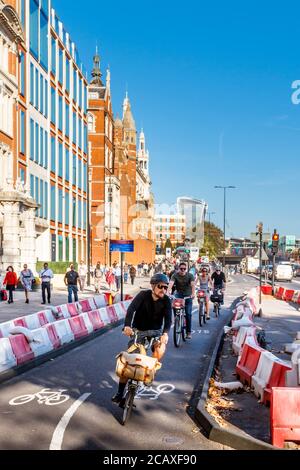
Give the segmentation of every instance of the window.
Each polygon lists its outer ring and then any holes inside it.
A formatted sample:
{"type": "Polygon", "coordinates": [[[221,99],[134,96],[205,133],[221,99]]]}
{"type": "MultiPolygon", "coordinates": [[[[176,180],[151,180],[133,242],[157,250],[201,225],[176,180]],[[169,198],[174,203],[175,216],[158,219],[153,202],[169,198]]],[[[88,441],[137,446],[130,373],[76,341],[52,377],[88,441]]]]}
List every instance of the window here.
{"type": "Polygon", "coordinates": [[[44,184],[44,218],[47,219],[48,219],[48,184],[46,181],[44,184]]]}
{"type": "Polygon", "coordinates": [[[79,107],[82,108],[82,81],[79,77],[79,107]]]}
{"type": "Polygon", "coordinates": [[[39,216],[43,218],[44,216],[44,184],[43,180],[40,180],[40,191],[39,195],[40,199],[39,198],[39,203],[41,206],[39,210],[39,216]]]}
{"type": "Polygon", "coordinates": [[[42,74],[40,76],[40,111],[43,115],[44,113],[44,80],[42,74]]]}
{"type": "Polygon", "coordinates": [[[25,154],[25,115],[24,111],[21,110],[20,115],[20,152],[24,154],[25,154]]]}
{"type": "Polygon", "coordinates": [[[38,163],[39,143],[39,127],[37,123],[35,123],[35,151],[34,160],[37,164],[38,163]]]}
{"type": "Polygon", "coordinates": [[[67,191],[65,194],[65,224],[69,225],[69,200],[70,202],[69,194],[67,191]]]}
{"type": "Polygon", "coordinates": [[[25,170],[22,168],[20,168],[19,172],[19,176],[22,183],[25,184],[25,170]]]}
{"type": "Polygon", "coordinates": [[[75,69],[73,71],[73,98],[76,103],[77,100],[77,73],[75,69]]]}
{"type": "Polygon", "coordinates": [[[59,235],[58,238],[58,247],[59,257],[59,261],[63,261],[63,239],[62,235],[59,235]]]}
{"type": "Polygon", "coordinates": [[[37,69],[35,69],[35,100],[34,105],[36,109],[39,109],[39,74],[37,69]]]}
{"type": "Polygon", "coordinates": [[[63,83],[63,52],[61,48],[59,46],[59,81],[62,85],[63,83]]]}
{"type": "Polygon", "coordinates": [[[77,245],[76,238],[73,238],[72,241],[72,250],[73,254],[72,259],[73,257],[73,262],[76,262],[76,257],[77,245]]]}
{"type": "Polygon", "coordinates": [[[66,257],[66,261],[70,261],[69,248],[69,237],[66,237],[65,239],[66,257]]]}
{"type": "Polygon", "coordinates": [[[78,228],[82,228],[82,202],[80,198],[78,201],[78,228]]]}
{"type": "Polygon", "coordinates": [[[79,134],[78,141],[79,139],[78,144],[79,148],[82,149],[82,121],[80,117],[78,117],[78,128],[79,134]]]}
{"type": "Polygon", "coordinates": [[[55,89],[51,87],[51,120],[55,125],[56,123],[56,94],[55,89]]]}
{"type": "Polygon", "coordinates": [[[51,170],[54,174],[56,171],[56,144],[55,139],[52,135],[51,138],[51,170]]]}
{"type": "Polygon", "coordinates": [[[30,193],[32,198],[34,198],[34,177],[31,173],[30,175],[30,193]]]}
{"type": "Polygon", "coordinates": [[[44,114],[47,119],[48,117],[48,83],[46,79],[44,82],[45,88],[45,92],[44,90],[45,96],[45,112],[44,114]]]}
{"type": "Polygon", "coordinates": [[[23,31],[25,28],[25,0],[20,0],[20,17],[21,23],[23,27],[23,31]]]}
{"type": "Polygon", "coordinates": [[[69,167],[70,163],[69,158],[69,151],[70,150],[66,149],[66,153],[65,168],[65,178],[68,182],[69,180],[69,167]]]}
{"type": "Polygon", "coordinates": [[[68,92],[70,91],[70,62],[68,58],[66,56],[66,80],[65,87],[68,92]]]}
{"type": "Polygon", "coordinates": [[[76,198],[73,198],[72,203],[72,208],[73,206],[72,213],[72,221],[73,227],[76,227],[76,198]]]}
{"type": "Polygon", "coordinates": [[[73,159],[72,169],[73,173],[72,174],[72,181],[73,185],[77,186],[76,185],[77,180],[76,175],[76,167],[77,159],[76,155],[73,154],[72,161],[73,159]]]}
{"type": "Polygon", "coordinates": [[[25,96],[25,57],[23,52],[21,52],[20,61],[20,92],[22,96],[25,96]]]}
{"type": "Polygon", "coordinates": [[[63,146],[61,142],[59,142],[59,159],[58,172],[58,176],[63,177],[63,146]]]}
{"type": "Polygon", "coordinates": [[[83,203],[83,228],[86,229],[87,223],[87,203],[85,200],[83,203]]]}
{"type": "Polygon", "coordinates": [[[62,223],[62,218],[63,196],[62,189],[59,189],[58,192],[58,222],[62,223]]]}
{"type": "MultiPolygon", "coordinates": [[[[39,181],[38,177],[35,177],[35,201],[36,201],[38,205],[39,203],[39,181]]],[[[36,215],[39,216],[39,207],[36,211],[36,215]]]]}
{"type": "Polygon", "coordinates": [[[40,144],[39,159],[38,157],[39,162],[38,163],[42,166],[44,166],[44,132],[42,128],[40,126],[40,144]]]}
{"type": "Polygon", "coordinates": [[[30,63],[30,102],[33,106],[34,102],[34,67],[33,63],[30,63]]]}
{"type": "Polygon", "coordinates": [[[73,143],[76,144],[76,123],[77,121],[76,116],[76,115],[73,111],[73,143]]]}
{"type": "Polygon", "coordinates": [[[65,107],[65,133],[68,138],[69,136],[69,106],[66,102],[65,107]]]}
{"type": "Polygon", "coordinates": [[[30,121],[30,158],[33,162],[34,160],[34,127],[34,122],[31,118],[30,121]]]}
{"type": "Polygon", "coordinates": [[[56,219],[56,205],[55,207],[56,201],[55,186],[52,186],[51,184],[51,218],[54,222],[56,219]]]}
{"type": "Polygon", "coordinates": [[[83,188],[86,193],[87,190],[87,167],[86,163],[83,163],[83,188]]]}
{"type": "Polygon", "coordinates": [[[45,146],[44,161],[44,166],[47,170],[48,168],[48,133],[49,132],[45,131],[44,138],[45,142],[45,146]]]}
{"type": "Polygon", "coordinates": [[[48,21],[47,16],[43,12],[41,9],[40,14],[40,62],[43,67],[48,71],[48,21]]]}
{"type": "Polygon", "coordinates": [[[30,41],[30,51],[34,57],[38,60],[39,56],[38,45],[38,38],[39,26],[38,22],[39,6],[39,2],[35,0],[30,0],[30,17],[29,21],[30,41]]]}
{"type": "Polygon", "coordinates": [[[84,124],[84,153],[88,154],[87,153],[88,141],[88,133],[86,124],[84,124]]]}
{"type": "Polygon", "coordinates": [[[89,113],[88,116],[88,128],[89,132],[95,132],[94,127],[94,117],[93,115],[89,113]]]}
{"type": "Polygon", "coordinates": [[[59,95],[59,107],[58,126],[59,130],[61,130],[62,132],[63,126],[63,101],[62,96],[59,95]]]}
{"type": "Polygon", "coordinates": [[[56,40],[51,35],[51,70],[54,76],[55,74],[56,76],[56,40]]]}
{"type": "Polygon", "coordinates": [[[81,190],[82,186],[82,163],[80,159],[78,159],[78,186],[81,190]]]}

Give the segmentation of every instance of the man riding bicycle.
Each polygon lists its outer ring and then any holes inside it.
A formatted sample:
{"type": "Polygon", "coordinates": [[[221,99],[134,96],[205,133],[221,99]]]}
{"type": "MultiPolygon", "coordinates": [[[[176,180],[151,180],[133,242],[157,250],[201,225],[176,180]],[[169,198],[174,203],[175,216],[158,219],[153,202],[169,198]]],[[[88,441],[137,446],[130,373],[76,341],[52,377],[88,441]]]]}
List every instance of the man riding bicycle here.
{"type": "MultiPolygon", "coordinates": [[[[140,343],[146,336],[149,340],[154,338],[152,349],[152,356],[160,361],[164,354],[168,340],[168,335],[172,322],[172,313],[171,300],[166,294],[168,289],[169,281],[168,277],[161,273],[157,273],[150,279],[151,289],[142,291],[138,293],[129,306],[126,314],[123,331],[125,335],[131,338],[128,344],[128,348],[134,344],[135,340],[133,337],[133,328],[138,330],[136,342],[140,343]]],[[[121,403],[126,386],[127,378],[120,379],[117,393],[112,397],[112,401],[116,403],[121,403]]]]}
{"type": "Polygon", "coordinates": [[[226,279],[224,272],[222,272],[220,267],[217,267],[214,273],[212,274],[211,279],[213,283],[213,289],[220,289],[222,292],[222,304],[225,302],[223,301],[225,289],[226,279]]]}
{"type": "Polygon", "coordinates": [[[174,284],[176,288],[175,297],[180,298],[184,298],[189,296],[190,298],[186,299],[185,302],[186,325],[187,331],[187,339],[191,339],[192,313],[193,298],[195,297],[195,283],[194,276],[190,273],[187,272],[187,266],[185,262],[181,262],[179,266],[178,272],[173,275],[169,284],[168,293],[169,295],[171,292],[174,284]]]}
{"type": "Polygon", "coordinates": [[[199,289],[205,292],[206,308],[206,319],[208,320],[210,319],[209,308],[209,294],[211,286],[211,280],[210,276],[206,267],[201,267],[201,272],[199,276],[199,289]]]}

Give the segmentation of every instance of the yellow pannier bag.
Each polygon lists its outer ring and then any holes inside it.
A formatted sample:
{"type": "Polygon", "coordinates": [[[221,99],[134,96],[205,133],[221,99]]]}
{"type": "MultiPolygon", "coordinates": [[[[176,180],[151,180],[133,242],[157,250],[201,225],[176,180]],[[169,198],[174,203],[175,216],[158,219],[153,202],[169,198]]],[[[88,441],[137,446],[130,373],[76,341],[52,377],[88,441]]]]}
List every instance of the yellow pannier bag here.
{"type": "Polygon", "coordinates": [[[116,372],[117,376],[121,378],[126,378],[135,380],[140,381],[148,385],[152,383],[154,379],[155,372],[161,368],[161,363],[156,359],[143,354],[130,353],[123,351],[117,355],[116,372]]]}

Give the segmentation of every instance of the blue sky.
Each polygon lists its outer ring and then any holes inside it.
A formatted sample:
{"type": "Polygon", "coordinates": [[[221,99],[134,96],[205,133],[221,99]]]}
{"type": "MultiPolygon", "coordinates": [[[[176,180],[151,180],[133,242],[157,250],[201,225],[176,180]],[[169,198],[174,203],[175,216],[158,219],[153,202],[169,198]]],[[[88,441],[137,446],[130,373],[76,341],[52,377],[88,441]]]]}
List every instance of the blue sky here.
{"type": "Polygon", "coordinates": [[[150,169],[156,203],[174,203],[178,195],[194,196],[207,201],[210,211],[217,212],[210,219],[223,228],[223,191],[214,189],[214,185],[234,185],[238,188],[227,192],[226,231],[227,236],[248,236],[260,220],[264,222],[265,231],[277,228],[279,233],[300,235],[300,224],[298,195],[300,180],[300,105],[291,104],[292,82],[300,78],[300,56],[298,47],[300,34],[300,5],[293,1],[287,3],[224,1],[208,2],[192,0],[181,2],[167,0],[102,2],[90,0],[85,8],[83,3],[72,0],[55,1],[51,3],[76,44],[85,67],[90,70],[97,41],[99,48],[103,75],[109,63],[111,71],[113,114],[121,114],[121,106],[127,87],[137,128],[144,128],[150,155],[150,169]]]}

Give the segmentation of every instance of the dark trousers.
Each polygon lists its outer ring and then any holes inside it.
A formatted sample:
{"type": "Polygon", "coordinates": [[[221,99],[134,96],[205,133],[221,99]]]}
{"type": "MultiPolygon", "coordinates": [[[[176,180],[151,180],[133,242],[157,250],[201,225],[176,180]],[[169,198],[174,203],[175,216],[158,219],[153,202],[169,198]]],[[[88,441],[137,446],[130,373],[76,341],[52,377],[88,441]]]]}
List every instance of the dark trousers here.
{"type": "Polygon", "coordinates": [[[68,285],[68,303],[72,303],[72,292],[74,295],[74,300],[75,302],[78,301],[78,287],[75,285],[68,285]]]}
{"type": "Polygon", "coordinates": [[[116,276],[115,279],[116,285],[116,289],[118,290],[120,289],[121,281],[121,276],[116,276]]]}
{"type": "Polygon", "coordinates": [[[13,295],[14,285],[6,285],[6,289],[8,290],[9,295],[8,300],[11,302],[13,302],[13,295]]]}
{"type": "Polygon", "coordinates": [[[49,281],[47,282],[42,282],[42,297],[43,303],[46,303],[46,297],[45,292],[47,289],[47,295],[48,303],[50,303],[51,293],[50,283],[49,281]]]}
{"type": "Polygon", "coordinates": [[[131,285],[134,285],[135,276],[131,276],[131,285]]]}
{"type": "MultiPolygon", "coordinates": [[[[190,298],[185,300],[185,305],[186,323],[186,329],[187,333],[191,333],[192,321],[192,315],[193,299],[190,298]]],[[[184,298],[185,296],[185,295],[178,293],[176,293],[175,297],[180,298],[184,298]]]]}

